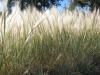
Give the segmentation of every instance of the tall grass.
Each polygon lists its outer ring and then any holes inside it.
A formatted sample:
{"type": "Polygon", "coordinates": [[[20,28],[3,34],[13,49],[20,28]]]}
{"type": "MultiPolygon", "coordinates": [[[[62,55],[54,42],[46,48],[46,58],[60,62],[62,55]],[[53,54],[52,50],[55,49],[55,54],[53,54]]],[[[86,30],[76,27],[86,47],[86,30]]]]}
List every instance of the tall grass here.
{"type": "Polygon", "coordinates": [[[58,11],[53,8],[48,12],[41,13],[33,9],[33,11],[28,10],[21,12],[17,7],[17,10],[10,15],[4,18],[3,14],[0,19],[0,68],[0,75],[99,75],[100,69],[99,70],[100,64],[100,37],[100,20],[99,22],[100,18],[99,12],[95,12],[86,14],[79,12],[75,11],[73,12],[67,11],[63,13],[59,13],[58,11]]]}

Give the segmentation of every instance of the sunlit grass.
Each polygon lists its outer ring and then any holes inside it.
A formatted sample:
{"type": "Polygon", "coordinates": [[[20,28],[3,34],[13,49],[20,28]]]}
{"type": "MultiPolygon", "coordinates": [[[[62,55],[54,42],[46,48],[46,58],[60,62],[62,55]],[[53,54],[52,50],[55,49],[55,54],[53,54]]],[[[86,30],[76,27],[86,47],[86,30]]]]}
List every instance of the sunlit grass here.
{"type": "MultiPolygon", "coordinates": [[[[53,75],[52,73],[57,73],[57,71],[59,75],[96,75],[97,71],[95,70],[99,67],[98,65],[100,65],[99,61],[100,45],[100,25],[100,16],[99,14],[94,12],[86,14],[79,12],[76,11],[74,12],[67,11],[63,13],[56,12],[58,11],[53,8],[49,12],[45,13],[41,13],[33,9],[33,11],[27,10],[23,12],[19,11],[17,7],[17,11],[14,12],[10,15],[4,18],[4,15],[1,16],[0,21],[0,70],[0,75],[47,75],[53,75]],[[98,63],[96,66],[95,63],[98,63]]],[[[56,75],[58,74],[53,74],[56,75]]]]}

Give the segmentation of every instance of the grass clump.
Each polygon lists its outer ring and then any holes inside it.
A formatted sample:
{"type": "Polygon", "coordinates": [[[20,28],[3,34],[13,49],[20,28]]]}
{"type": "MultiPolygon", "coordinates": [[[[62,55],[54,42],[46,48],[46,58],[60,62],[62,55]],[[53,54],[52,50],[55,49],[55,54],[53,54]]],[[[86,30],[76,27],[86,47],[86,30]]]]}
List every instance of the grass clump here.
{"type": "Polygon", "coordinates": [[[98,13],[95,16],[95,13],[85,14],[84,14],[80,12],[72,12],[74,13],[67,11],[65,13],[61,14],[56,11],[52,9],[49,14],[43,13],[42,14],[34,10],[31,13],[27,11],[27,15],[25,10],[22,15],[22,12],[19,11],[13,15],[13,14],[8,17],[6,17],[6,23],[1,22],[1,26],[0,37],[1,35],[0,42],[0,75],[99,75],[100,73],[100,64],[99,60],[100,56],[100,36],[99,23],[100,25],[99,19],[100,17],[98,13]],[[5,29],[2,27],[6,24],[5,29]],[[4,34],[3,29],[6,30],[4,34]],[[16,18],[16,14],[17,16],[19,18],[16,18]],[[39,18],[41,17],[42,19],[39,18]]]}

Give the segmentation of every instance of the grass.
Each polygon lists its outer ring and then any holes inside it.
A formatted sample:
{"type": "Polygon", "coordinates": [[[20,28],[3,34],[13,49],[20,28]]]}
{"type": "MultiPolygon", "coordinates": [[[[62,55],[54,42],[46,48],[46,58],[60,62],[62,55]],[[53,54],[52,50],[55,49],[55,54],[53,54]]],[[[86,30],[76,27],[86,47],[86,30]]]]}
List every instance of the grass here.
{"type": "Polygon", "coordinates": [[[95,13],[95,12],[87,14],[86,14],[79,12],[74,11],[74,12],[67,11],[61,14],[54,9],[51,9],[49,13],[41,13],[37,11],[34,9],[30,12],[31,11],[27,10],[23,12],[19,11],[17,7],[17,10],[7,17],[4,18],[3,14],[0,19],[0,46],[0,75],[99,75],[100,73],[100,68],[99,70],[100,64],[100,32],[99,28],[100,22],[100,17],[99,13],[95,13]]]}

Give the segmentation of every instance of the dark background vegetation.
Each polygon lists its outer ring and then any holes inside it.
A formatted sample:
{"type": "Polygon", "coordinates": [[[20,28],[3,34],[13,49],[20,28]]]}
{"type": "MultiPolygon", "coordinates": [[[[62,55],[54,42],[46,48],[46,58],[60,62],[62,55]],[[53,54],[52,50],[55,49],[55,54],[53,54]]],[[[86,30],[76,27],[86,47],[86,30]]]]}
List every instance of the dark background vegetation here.
{"type": "MultiPolygon", "coordinates": [[[[28,7],[32,8],[33,6],[37,8],[39,11],[43,11],[47,9],[52,7],[53,6],[60,6],[61,1],[64,1],[62,0],[8,0],[8,4],[7,4],[9,12],[11,13],[11,7],[14,6],[16,1],[19,1],[21,3],[19,5],[21,10],[23,10],[27,8],[28,7]]],[[[90,7],[90,11],[93,11],[95,9],[99,9],[100,7],[100,0],[72,0],[70,5],[70,9],[73,10],[77,7],[75,6],[78,6],[82,8],[87,6],[90,7]]]]}
{"type": "Polygon", "coordinates": [[[100,0],[74,0],[74,6],[78,6],[77,5],[83,8],[83,7],[88,6],[90,7],[90,11],[93,11],[95,8],[96,10],[100,8],[100,0]]]}

